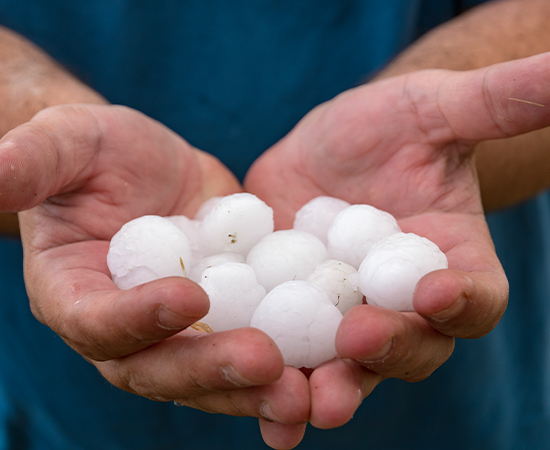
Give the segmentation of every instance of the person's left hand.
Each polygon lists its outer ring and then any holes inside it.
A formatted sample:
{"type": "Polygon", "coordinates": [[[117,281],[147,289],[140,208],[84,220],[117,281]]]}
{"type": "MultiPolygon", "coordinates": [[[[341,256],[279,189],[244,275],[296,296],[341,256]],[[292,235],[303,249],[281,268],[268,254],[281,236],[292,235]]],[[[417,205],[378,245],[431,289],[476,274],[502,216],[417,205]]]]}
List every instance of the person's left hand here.
{"type": "Polygon", "coordinates": [[[274,208],[278,228],[290,228],[299,207],[316,196],[325,195],[341,198],[351,203],[367,203],[395,214],[403,231],[417,233],[434,241],[446,253],[450,268],[428,274],[418,284],[414,299],[415,313],[402,313],[367,305],[354,308],[344,317],[338,332],[336,344],[341,359],[324,364],[314,371],[309,379],[312,405],[310,421],[315,427],[330,428],[344,424],[350,419],[364,397],[383,379],[391,377],[414,381],[426,378],[452,354],[455,338],[477,338],[489,332],[499,321],[506,308],[508,293],[507,279],[495,252],[482,207],[472,148],[477,141],[516,135],[550,125],[550,109],[542,107],[550,100],[550,53],[540,56],[467,72],[454,72],[439,70],[418,72],[355,88],[314,109],[285,137],[256,161],[245,178],[245,188],[263,199],[274,208]]]}

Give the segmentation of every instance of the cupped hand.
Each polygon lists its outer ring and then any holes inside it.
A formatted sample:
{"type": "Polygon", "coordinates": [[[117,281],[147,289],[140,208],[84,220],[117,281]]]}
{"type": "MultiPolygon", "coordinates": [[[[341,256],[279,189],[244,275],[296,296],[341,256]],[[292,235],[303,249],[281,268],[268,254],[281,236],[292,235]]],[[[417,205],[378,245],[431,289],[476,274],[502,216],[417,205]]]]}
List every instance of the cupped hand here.
{"type": "Polygon", "coordinates": [[[171,401],[212,412],[260,417],[266,425],[265,442],[278,447],[293,447],[301,439],[309,414],[310,401],[307,380],[301,372],[284,366],[281,354],[271,339],[258,330],[247,328],[209,335],[190,330],[189,326],[206,314],[210,305],[206,294],[198,285],[184,278],[165,278],[124,291],[117,289],[111,280],[106,259],[110,239],[125,222],[145,214],[169,215],[184,214],[191,216],[207,198],[239,192],[241,187],[232,174],[214,158],[196,149],[159,123],[131,109],[117,106],[70,105],[48,108],[6,135],[0,143],[0,211],[19,211],[25,261],[25,278],[33,313],[39,320],[53,329],[73,348],[96,366],[105,378],[118,387],[154,400],[171,401]]]}
{"type": "Polygon", "coordinates": [[[312,403],[311,424],[323,428],[335,427],[348,421],[363,398],[384,378],[393,377],[414,381],[426,378],[451,355],[455,338],[476,338],[488,333],[498,322],[506,308],[508,293],[507,279],[496,255],[483,211],[474,161],[473,147],[478,141],[512,136],[550,125],[550,109],[544,107],[550,101],[550,53],[468,72],[436,70],[422,71],[361,86],[346,92],[312,110],[291,132],[256,161],[245,178],[244,188],[262,198],[274,208],[279,228],[291,227],[295,211],[310,199],[322,195],[338,197],[353,203],[367,203],[396,215],[403,231],[417,233],[434,241],[448,256],[449,269],[432,272],[421,279],[413,296],[416,313],[401,313],[367,305],[354,308],[344,317],[337,335],[337,350],[342,358],[319,367],[310,377],[312,403]]]}

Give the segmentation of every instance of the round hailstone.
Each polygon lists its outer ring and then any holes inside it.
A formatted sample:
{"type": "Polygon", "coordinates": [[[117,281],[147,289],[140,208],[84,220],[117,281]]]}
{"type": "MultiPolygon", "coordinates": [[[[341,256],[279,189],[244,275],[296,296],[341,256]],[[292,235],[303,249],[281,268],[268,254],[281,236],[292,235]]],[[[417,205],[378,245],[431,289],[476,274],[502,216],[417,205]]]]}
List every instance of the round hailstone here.
{"type": "Polygon", "coordinates": [[[182,215],[167,216],[166,218],[172,222],[182,230],[187,237],[190,244],[194,262],[201,257],[201,248],[199,236],[199,228],[200,222],[197,220],[190,219],[186,216],[182,215]]]}
{"type": "Polygon", "coordinates": [[[331,258],[345,262],[351,265],[357,269],[366,255],[371,246],[380,239],[391,234],[396,233],[401,231],[395,218],[390,214],[386,212],[369,205],[364,205],[352,205],[342,210],[335,218],[328,231],[328,250],[331,258]]]}
{"type": "Polygon", "coordinates": [[[298,368],[313,368],[337,356],[335,345],[336,332],[342,318],[342,314],[332,303],[325,292],[313,284],[306,281],[290,281],[276,287],[266,295],[252,316],[250,326],[260,329],[273,339],[282,353],[285,364],[298,368]]]}
{"type": "Polygon", "coordinates": [[[191,264],[192,256],[189,242],[186,236],[176,225],[166,218],[148,215],[133,220],[125,224],[112,238],[107,257],[107,263],[114,282],[120,289],[129,289],[140,284],[164,277],[175,276],[186,277],[191,264]]]}
{"type": "Polygon", "coordinates": [[[209,312],[199,321],[209,326],[215,332],[249,326],[252,315],[266,294],[265,289],[257,283],[254,272],[247,264],[229,262],[207,268],[203,273],[199,284],[209,296],[210,306],[209,312]]]}
{"type": "Polygon", "coordinates": [[[205,201],[199,208],[194,217],[194,221],[195,220],[201,221],[219,202],[219,201],[223,199],[223,197],[219,196],[214,196],[205,201]]]}
{"type": "Polygon", "coordinates": [[[337,198],[326,196],[320,196],[311,200],[300,208],[296,213],[293,228],[311,233],[317,237],[326,245],[328,244],[327,235],[328,229],[334,219],[339,212],[351,205],[347,202],[337,198]]]}
{"type": "Polygon", "coordinates": [[[344,314],[354,307],[362,304],[363,295],[358,286],[358,271],[350,265],[340,261],[334,260],[326,260],[317,266],[313,272],[305,279],[325,291],[334,305],[344,314]]]}
{"type": "Polygon", "coordinates": [[[268,292],[276,286],[286,281],[303,280],[314,270],[317,265],[328,258],[328,253],[323,243],[316,237],[309,233],[298,230],[280,230],[267,235],[256,245],[250,250],[245,261],[253,268],[259,282],[268,292]]]}
{"type": "Polygon", "coordinates": [[[203,245],[205,256],[228,252],[240,253],[246,255],[250,249],[266,235],[272,233],[274,229],[273,210],[257,197],[246,192],[223,197],[202,220],[200,228],[200,238],[203,245]]]}
{"type": "Polygon", "coordinates": [[[193,265],[191,269],[189,274],[189,278],[194,282],[199,283],[201,279],[203,273],[207,268],[219,265],[227,262],[244,263],[246,258],[242,255],[237,253],[226,252],[221,254],[209,256],[201,259],[193,265]]]}
{"type": "Polygon", "coordinates": [[[412,233],[397,233],[381,240],[372,247],[359,268],[359,277],[360,289],[367,299],[367,303],[380,306],[399,311],[413,311],[413,297],[416,285],[422,276],[435,270],[448,268],[448,262],[445,255],[436,244],[425,238],[412,233]]]}

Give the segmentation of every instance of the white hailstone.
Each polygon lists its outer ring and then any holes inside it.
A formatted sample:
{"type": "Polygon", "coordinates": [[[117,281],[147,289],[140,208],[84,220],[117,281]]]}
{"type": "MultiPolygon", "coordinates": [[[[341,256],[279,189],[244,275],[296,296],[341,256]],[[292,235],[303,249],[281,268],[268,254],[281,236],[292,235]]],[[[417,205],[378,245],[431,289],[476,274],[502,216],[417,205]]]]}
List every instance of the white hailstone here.
{"type": "Polygon", "coordinates": [[[335,218],[328,231],[328,250],[331,258],[345,262],[351,265],[357,269],[366,255],[371,246],[380,239],[384,237],[401,231],[395,218],[387,212],[381,210],[369,205],[361,204],[356,205],[352,205],[342,210],[335,218]]]}
{"type": "Polygon", "coordinates": [[[359,268],[360,289],[367,299],[367,303],[401,311],[413,311],[413,297],[416,286],[421,277],[430,272],[435,270],[448,268],[448,262],[445,255],[436,244],[425,238],[412,233],[397,233],[381,240],[372,247],[359,268]]]}
{"type": "Polygon", "coordinates": [[[218,196],[214,196],[203,202],[196,213],[194,217],[194,221],[195,220],[201,221],[219,202],[224,197],[218,196]]]}
{"type": "Polygon", "coordinates": [[[189,278],[194,282],[199,283],[201,279],[203,273],[207,268],[219,265],[228,262],[241,263],[245,263],[245,258],[243,255],[236,253],[226,252],[221,254],[209,256],[201,259],[193,265],[191,269],[189,274],[189,278]]]}
{"type": "Polygon", "coordinates": [[[336,332],[342,318],[342,314],[332,303],[325,292],[313,284],[306,281],[290,281],[277,286],[265,296],[253,315],[249,325],[263,331],[274,340],[282,354],[285,364],[298,368],[313,368],[336,357],[335,340],[336,332]]]}
{"type": "Polygon", "coordinates": [[[320,239],[326,245],[328,244],[327,237],[328,228],[338,213],[350,205],[347,201],[329,196],[320,196],[311,200],[302,206],[296,213],[293,228],[311,233],[320,239]]]}
{"type": "Polygon", "coordinates": [[[257,197],[247,193],[239,193],[222,198],[201,221],[200,232],[200,237],[203,247],[205,256],[228,252],[240,253],[246,255],[251,248],[265,236],[273,232],[274,228],[273,210],[257,197]]]}
{"type": "Polygon", "coordinates": [[[208,326],[215,332],[249,326],[252,315],[266,294],[265,289],[257,282],[254,272],[247,264],[229,262],[207,268],[203,273],[199,285],[205,290],[210,300],[210,310],[200,321],[208,326]]]}
{"type": "Polygon", "coordinates": [[[172,222],[182,230],[187,237],[190,244],[193,257],[193,263],[194,263],[201,258],[201,253],[202,253],[199,236],[199,231],[200,221],[191,219],[186,216],[182,215],[174,215],[165,217],[172,222]]]}
{"type": "Polygon", "coordinates": [[[114,282],[120,289],[129,289],[137,285],[163,277],[174,276],[187,277],[186,271],[190,268],[192,257],[190,245],[186,236],[174,223],[164,217],[148,215],[137,218],[123,225],[111,240],[107,258],[107,263],[114,282]]]}
{"type": "Polygon", "coordinates": [[[267,235],[250,250],[245,261],[253,268],[259,282],[268,292],[276,286],[286,281],[303,280],[312,272],[317,265],[328,258],[328,253],[323,243],[316,237],[309,233],[298,230],[280,230],[267,235]]]}
{"type": "Polygon", "coordinates": [[[358,272],[355,268],[348,264],[337,260],[326,260],[317,266],[313,272],[305,279],[312,283],[325,291],[334,305],[344,314],[354,307],[362,304],[363,295],[358,286],[358,272]]]}

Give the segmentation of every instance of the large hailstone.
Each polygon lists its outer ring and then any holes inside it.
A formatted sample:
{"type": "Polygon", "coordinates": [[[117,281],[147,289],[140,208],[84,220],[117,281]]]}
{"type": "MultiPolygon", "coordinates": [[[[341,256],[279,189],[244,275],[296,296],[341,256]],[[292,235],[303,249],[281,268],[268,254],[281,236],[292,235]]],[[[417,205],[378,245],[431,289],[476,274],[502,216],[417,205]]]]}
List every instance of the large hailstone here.
{"type": "Polygon", "coordinates": [[[200,221],[191,219],[184,215],[174,215],[165,217],[172,222],[181,229],[188,239],[191,249],[194,260],[194,263],[200,258],[201,250],[199,235],[199,231],[200,221]]]}
{"type": "Polygon", "coordinates": [[[246,258],[242,255],[237,253],[226,252],[221,254],[209,256],[201,259],[194,263],[188,275],[191,280],[197,283],[201,281],[202,274],[207,268],[219,265],[225,263],[229,262],[244,263],[246,258]]]}
{"type": "Polygon", "coordinates": [[[314,270],[317,265],[328,258],[328,253],[323,243],[316,237],[309,233],[298,230],[278,230],[264,237],[247,255],[246,262],[253,268],[259,282],[268,292],[276,286],[286,281],[303,280],[314,270]]]}
{"type": "Polygon", "coordinates": [[[266,295],[251,318],[250,326],[260,329],[273,339],[282,353],[285,364],[298,368],[313,368],[336,357],[335,339],[338,326],[342,318],[342,314],[332,303],[325,292],[313,284],[306,281],[290,281],[276,287],[266,295]]]}
{"type": "Polygon", "coordinates": [[[218,196],[213,196],[215,197],[210,197],[209,199],[202,203],[195,215],[193,220],[201,221],[223,198],[224,197],[218,196]]]}
{"type": "Polygon", "coordinates": [[[305,231],[317,236],[326,246],[328,244],[327,233],[330,226],[337,214],[350,205],[347,201],[329,196],[320,196],[311,200],[305,204],[297,211],[293,225],[294,229],[305,231]]]}
{"type": "Polygon", "coordinates": [[[265,290],[257,281],[253,270],[248,265],[241,263],[228,262],[207,268],[203,273],[199,284],[208,295],[210,302],[209,312],[201,319],[201,323],[208,325],[214,332],[249,326],[252,315],[266,294],[265,290]]]}
{"type": "Polygon", "coordinates": [[[325,291],[334,305],[344,314],[354,307],[362,304],[363,295],[358,286],[359,279],[357,270],[350,265],[340,261],[334,260],[327,260],[315,267],[314,271],[305,279],[325,291]]]}
{"type": "Polygon", "coordinates": [[[160,278],[172,276],[186,277],[191,265],[192,257],[189,241],[183,232],[173,223],[169,220],[159,216],[148,215],[137,218],[123,225],[111,240],[107,258],[107,263],[114,282],[120,289],[129,289],[137,285],[160,278]]]}
{"type": "Polygon", "coordinates": [[[416,286],[421,277],[430,272],[435,270],[448,268],[448,262],[445,255],[436,244],[425,238],[412,233],[397,233],[381,240],[371,248],[359,269],[359,281],[360,289],[367,299],[367,303],[380,306],[399,311],[413,311],[413,297],[416,286]]]}
{"type": "Polygon", "coordinates": [[[361,204],[352,205],[342,210],[335,218],[328,230],[328,250],[331,258],[345,262],[351,265],[357,269],[365,257],[371,246],[380,239],[384,237],[401,231],[395,218],[387,212],[381,210],[369,205],[361,204]]]}
{"type": "Polygon", "coordinates": [[[240,253],[246,255],[253,246],[265,236],[273,232],[274,228],[273,210],[261,200],[252,194],[240,193],[224,197],[216,203],[201,221],[200,236],[204,256],[208,256],[228,252],[240,253]]]}

